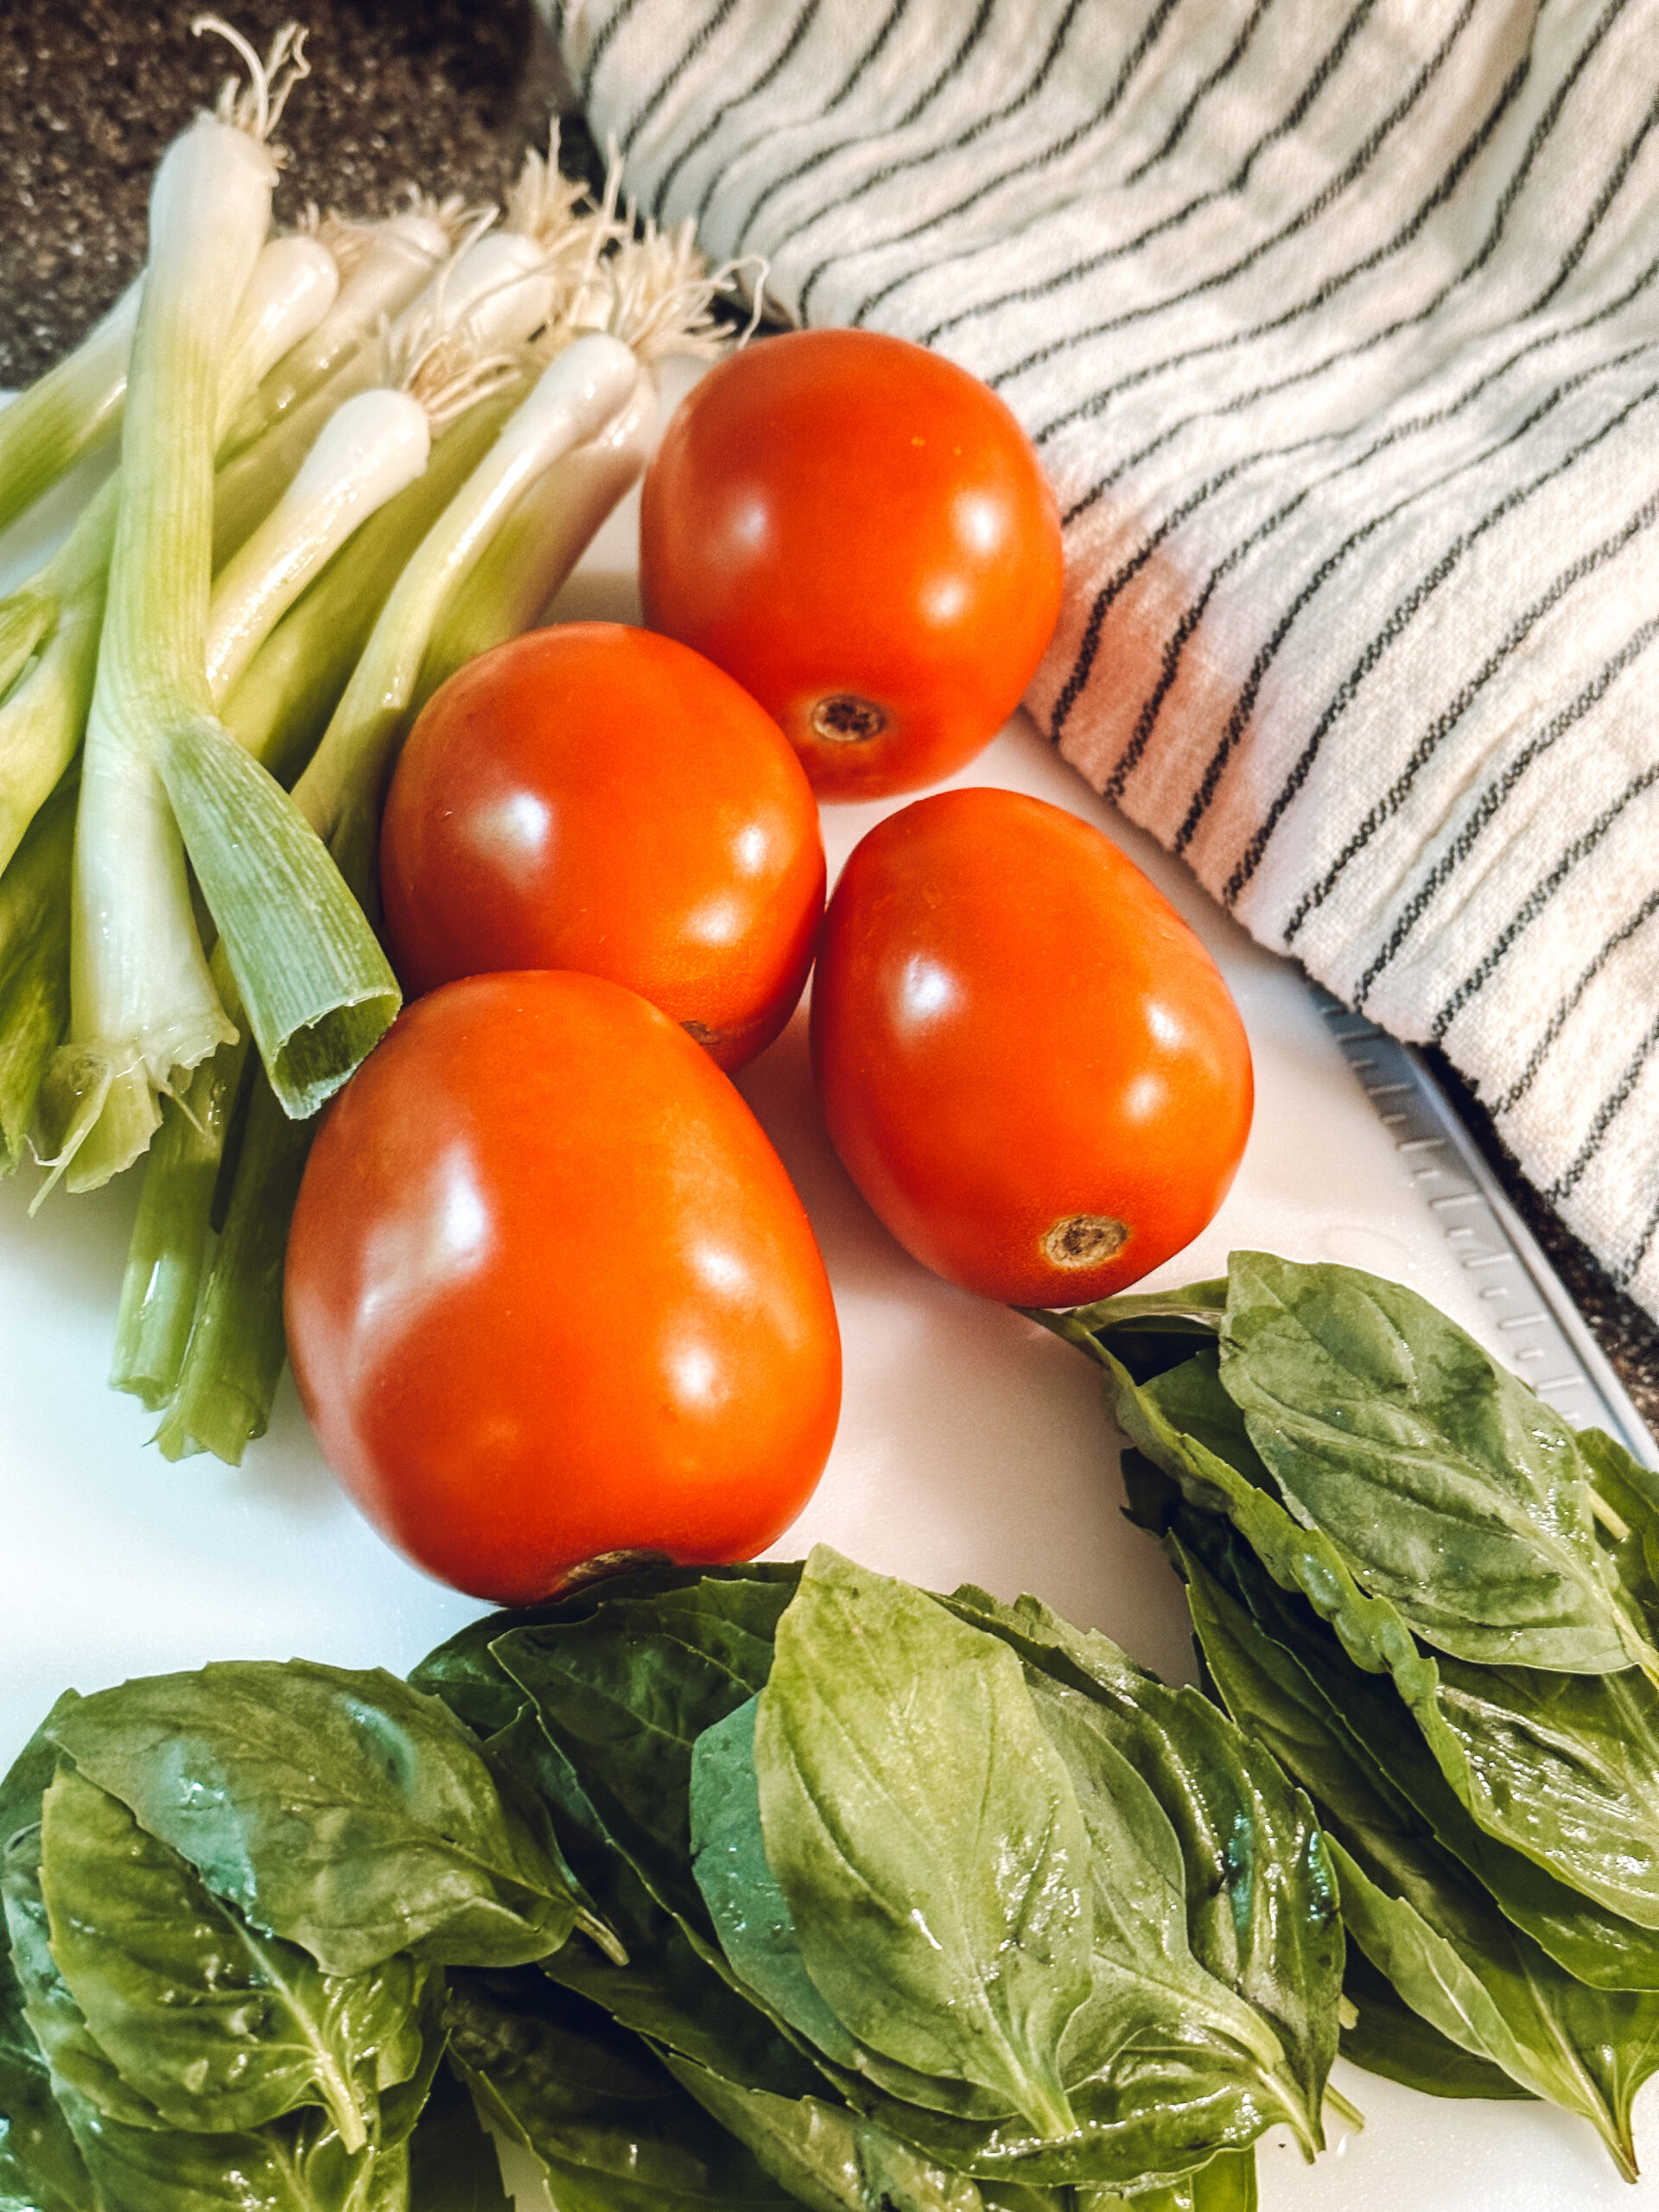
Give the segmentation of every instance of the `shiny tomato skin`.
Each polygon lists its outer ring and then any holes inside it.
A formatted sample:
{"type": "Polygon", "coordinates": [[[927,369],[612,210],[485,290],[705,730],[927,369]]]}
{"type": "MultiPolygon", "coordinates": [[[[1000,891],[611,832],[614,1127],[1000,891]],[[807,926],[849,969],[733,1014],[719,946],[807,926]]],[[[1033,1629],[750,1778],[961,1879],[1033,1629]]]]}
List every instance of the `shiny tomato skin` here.
{"type": "Polygon", "coordinates": [[[778,720],[822,798],[868,798],[917,789],[955,772],[988,741],[1018,705],[1049,642],[1059,608],[1063,564],[1058,508],[1032,447],[1007,405],[969,373],[931,351],[880,333],[831,328],[766,339],[728,359],[699,382],[676,413],[645,480],[639,575],[646,620],[725,667],[778,720]]]}
{"type": "Polygon", "coordinates": [[[1147,878],[1098,830],[1052,804],[1001,790],[963,789],[929,797],[883,820],[852,853],[830,902],[812,990],[811,1057],[830,1135],[855,1184],[888,1230],[922,1264],[978,1294],[1025,1306],[1071,1306],[1120,1291],[1186,1245],[1212,1217],[1231,1181],[1250,1128],[1253,1074],[1244,1027],[1209,952],[1147,878]]]}
{"type": "Polygon", "coordinates": [[[288,1249],[285,1301],[289,1346],[307,1413],[330,1465],[378,1530],[426,1572],[478,1597],[517,1605],[551,1593],[584,1562],[640,1550],[693,1564],[746,1559],[773,1542],[799,1511],[820,1475],[837,1424],[841,1358],[834,1306],[812,1231],[783,1166],[735,1089],[683,1032],[639,997],[606,979],[540,970],[472,978],[442,987],[408,1008],[330,1108],[308,1160],[288,1249]]]}
{"type": "Polygon", "coordinates": [[[788,1020],[804,987],[823,910],[825,868],[816,804],[807,779],[772,720],[722,671],[671,639],[619,624],[586,621],[532,632],[481,656],[451,677],[424,708],[397,763],[382,824],[380,887],[393,963],[411,994],[467,975],[522,968],[574,968],[626,984],[692,1032],[723,1068],[734,1069],[770,1043],[788,1020]]]}

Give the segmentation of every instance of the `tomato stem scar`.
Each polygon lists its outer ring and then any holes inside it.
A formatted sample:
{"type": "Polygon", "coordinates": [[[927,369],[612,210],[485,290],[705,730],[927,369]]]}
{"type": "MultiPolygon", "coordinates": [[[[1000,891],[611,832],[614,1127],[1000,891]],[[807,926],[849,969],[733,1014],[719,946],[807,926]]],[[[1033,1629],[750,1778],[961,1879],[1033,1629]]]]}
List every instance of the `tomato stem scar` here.
{"type": "Polygon", "coordinates": [[[810,726],[817,735],[832,742],[850,743],[867,741],[877,736],[887,726],[887,715],[878,705],[855,694],[832,694],[818,701],[810,713],[810,726]]]}
{"type": "Polygon", "coordinates": [[[1125,1224],[1116,1218],[1089,1214],[1079,1214],[1061,1217],[1052,1224],[1041,1240],[1041,1252],[1050,1263],[1066,1269],[1093,1266],[1116,1254],[1128,1241],[1128,1232],[1125,1224]]]}

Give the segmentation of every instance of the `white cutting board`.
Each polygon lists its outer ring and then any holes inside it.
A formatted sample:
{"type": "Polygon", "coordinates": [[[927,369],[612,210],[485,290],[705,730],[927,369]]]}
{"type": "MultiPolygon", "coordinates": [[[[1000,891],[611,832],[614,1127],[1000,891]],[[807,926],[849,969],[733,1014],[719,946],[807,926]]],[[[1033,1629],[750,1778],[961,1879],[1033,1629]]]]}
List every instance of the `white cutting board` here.
{"type": "MultiPolygon", "coordinates": [[[[270,1430],[235,1471],[204,1458],[171,1466],[145,1446],[154,1421],[104,1384],[137,1177],[87,1198],[54,1197],[31,1222],[24,1178],[0,1186],[0,1460],[4,1595],[0,1600],[0,1766],[10,1760],[58,1693],[226,1657],[290,1656],[402,1670],[483,1607],[429,1581],[384,1546],[334,1484],[285,1379],[270,1430]]],[[[935,1280],[908,1258],[864,1207],[827,1144],[811,1094],[803,1012],[739,1084],[784,1158],[811,1216],[835,1286],[846,1356],[841,1431],[820,1489],[778,1554],[793,1557],[822,1539],[868,1564],[938,1588],[971,1580],[1007,1598],[1029,1589],[1173,1679],[1192,1672],[1183,1598],[1157,1549],[1122,1519],[1114,1450],[1090,1363],[1033,1324],[935,1280]]],[[[1147,1287],[1218,1274],[1236,1245],[1360,1265],[1408,1282],[1503,1353],[1491,1312],[1316,1009],[1299,970],[1254,946],[1166,856],[1096,798],[1020,717],[953,782],[1001,785],[1051,800],[1098,824],[1151,875],[1210,944],[1240,1006],[1252,1040],[1258,1089],[1255,1127],[1238,1179],[1212,1227],[1147,1287]]],[[[1620,2183],[1587,2125],[1539,2107],[1439,2101],[1340,2066],[1337,2080],[1370,2121],[1310,2170],[1287,2142],[1270,2139],[1260,2151],[1262,2212],[1659,2212],[1659,2105],[1637,2131],[1654,2174],[1635,2190],[1620,2183]]],[[[637,500],[609,523],[559,603],[563,614],[639,619],[632,578],[637,500]]],[[[892,804],[828,808],[823,825],[832,880],[848,852],[892,804]]]]}

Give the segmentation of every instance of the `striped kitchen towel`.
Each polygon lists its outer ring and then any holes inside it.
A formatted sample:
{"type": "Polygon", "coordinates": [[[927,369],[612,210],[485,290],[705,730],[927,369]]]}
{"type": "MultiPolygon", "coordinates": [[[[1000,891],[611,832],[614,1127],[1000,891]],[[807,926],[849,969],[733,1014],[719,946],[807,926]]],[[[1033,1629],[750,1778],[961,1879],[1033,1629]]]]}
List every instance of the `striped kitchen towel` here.
{"type": "Polygon", "coordinates": [[[550,0],[568,69],[600,142],[613,133],[640,207],[666,223],[693,214],[710,257],[765,256],[770,298],[798,322],[863,324],[937,346],[999,391],[1035,439],[1065,514],[1069,585],[1058,632],[1027,703],[1068,760],[1194,870],[1251,932],[1403,1038],[1437,1040],[1473,1081],[1531,1178],[1630,1293],[1659,1314],[1659,0],[550,0]]]}

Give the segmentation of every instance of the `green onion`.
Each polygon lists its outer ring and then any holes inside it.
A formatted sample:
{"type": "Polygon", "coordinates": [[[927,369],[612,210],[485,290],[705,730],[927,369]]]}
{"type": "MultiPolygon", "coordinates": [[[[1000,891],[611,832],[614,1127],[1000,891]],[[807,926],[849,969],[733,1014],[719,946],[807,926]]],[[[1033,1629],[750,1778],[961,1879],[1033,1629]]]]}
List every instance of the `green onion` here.
{"type": "Polygon", "coordinates": [[[236,682],[271,627],[365,519],[420,475],[427,466],[431,440],[428,412],[410,393],[379,387],[353,395],[332,416],[277,505],[245,542],[215,581],[207,632],[206,660],[209,689],[217,703],[236,682]]]}
{"type": "Polygon", "coordinates": [[[69,895],[73,842],[75,786],[67,781],[39,810],[0,881],[0,1176],[14,1173],[25,1156],[43,1068],[62,1036],[69,1014],[69,895]]]}
{"type": "Polygon", "coordinates": [[[212,534],[213,419],[234,304],[245,290],[264,237],[276,168],[263,140],[274,118],[270,78],[296,60],[289,34],[240,102],[198,118],[163,156],[151,197],[152,251],[130,361],[116,536],[94,695],[85,746],[77,829],[71,1040],[48,1075],[46,1103],[60,1143],[54,1167],[81,1189],[103,1182],[144,1148],[158,1121],[157,1095],[233,1033],[212,985],[193,916],[183,860],[187,848],[277,1094],[289,1112],[309,1112],[346,1077],[397,1010],[396,981],[336,872],[286,796],[212,718],[207,687],[204,628],[212,534]]]}
{"type": "Polygon", "coordinates": [[[295,799],[330,849],[366,911],[376,907],[374,838],[385,778],[414,707],[423,659],[438,622],[486,548],[531,486],[558,461],[599,431],[630,400],[639,373],[632,352],[615,337],[590,333],[562,349],[508,422],[497,442],[426,537],[398,580],[315,755],[296,786],[295,799]]]}
{"type": "Polygon", "coordinates": [[[283,1271],[289,1227],[315,1124],[291,1121],[279,1107],[261,1070],[254,1069],[232,1191],[217,1251],[200,1301],[174,1401],[154,1440],[170,1460],[205,1448],[228,1464],[239,1465],[246,1443],[264,1433],[285,1356],[282,1308],[283,1271]]]}
{"type": "Polygon", "coordinates": [[[0,413],[0,530],[9,525],[77,462],[111,438],[120,425],[130,351],[143,284],[141,276],[73,352],[0,413]]]}
{"type": "Polygon", "coordinates": [[[423,292],[453,250],[463,212],[457,200],[438,203],[418,199],[414,206],[373,225],[361,225],[328,217],[319,225],[315,235],[334,257],[341,276],[338,296],[328,313],[311,333],[274,366],[238,411],[226,439],[229,454],[235,453],[286,417],[297,404],[310,397],[357,349],[377,334],[383,319],[396,317],[423,292]]]}

